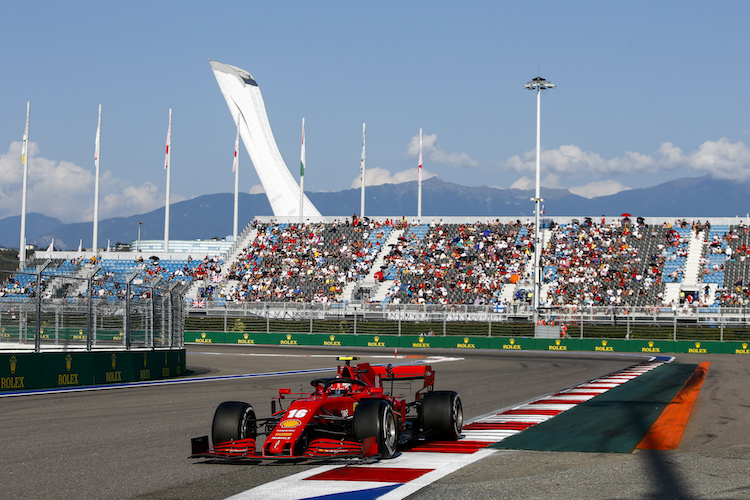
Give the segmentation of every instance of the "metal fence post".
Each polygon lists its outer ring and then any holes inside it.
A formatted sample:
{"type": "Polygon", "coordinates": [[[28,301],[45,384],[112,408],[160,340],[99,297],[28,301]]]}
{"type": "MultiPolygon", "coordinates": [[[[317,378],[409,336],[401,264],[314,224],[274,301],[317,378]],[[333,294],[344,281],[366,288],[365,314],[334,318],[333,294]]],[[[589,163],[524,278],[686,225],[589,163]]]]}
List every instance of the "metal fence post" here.
{"type": "Polygon", "coordinates": [[[628,341],[630,338],[630,319],[629,315],[626,315],[626,337],[625,337],[628,341]]]}
{"type": "Polygon", "coordinates": [[[55,308],[55,344],[57,345],[59,341],[59,314],[61,306],[62,305],[57,305],[55,308]]]}
{"type": "Polygon", "coordinates": [[[96,266],[91,274],[88,279],[88,288],[87,292],[88,304],[87,327],[87,350],[90,351],[92,346],[92,335],[93,327],[92,329],[93,307],[93,279],[96,274],[101,270],[101,266],[96,266]]]}
{"type": "Polygon", "coordinates": [[[42,281],[42,273],[46,267],[50,265],[51,261],[47,260],[37,268],[36,279],[37,307],[35,330],[35,352],[40,352],[41,344],[41,314],[42,292],[41,279],[42,281]]]}
{"type": "Polygon", "coordinates": [[[130,350],[132,339],[131,335],[132,323],[132,310],[131,287],[132,282],[138,274],[138,272],[134,272],[126,279],[126,293],[124,321],[124,345],[127,350],[130,350]]]}

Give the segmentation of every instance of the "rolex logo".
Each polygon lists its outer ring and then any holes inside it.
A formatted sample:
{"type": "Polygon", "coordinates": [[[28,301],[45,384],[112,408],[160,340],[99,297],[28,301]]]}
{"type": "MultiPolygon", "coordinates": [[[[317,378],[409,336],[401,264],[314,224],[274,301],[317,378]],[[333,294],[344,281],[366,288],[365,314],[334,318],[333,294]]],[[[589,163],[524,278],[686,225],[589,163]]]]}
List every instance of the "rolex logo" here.
{"type": "Polygon", "coordinates": [[[16,356],[11,356],[10,361],[10,370],[11,374],[15,374],[17,364],[17,360],[16,356]]]}

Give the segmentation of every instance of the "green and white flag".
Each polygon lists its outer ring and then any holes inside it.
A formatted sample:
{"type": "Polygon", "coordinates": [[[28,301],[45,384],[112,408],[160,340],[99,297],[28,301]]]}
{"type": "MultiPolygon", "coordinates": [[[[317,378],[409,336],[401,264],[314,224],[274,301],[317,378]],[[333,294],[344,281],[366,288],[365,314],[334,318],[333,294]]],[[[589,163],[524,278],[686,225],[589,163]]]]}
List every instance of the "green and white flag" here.
{"type": "Polygon", "coordinates": [[[302,124],[302,135],[301,154],[300,173],[300,177],[304,176],[305,165],[306,161],[305,146],[305,120],[303,117],[302,124]]]}

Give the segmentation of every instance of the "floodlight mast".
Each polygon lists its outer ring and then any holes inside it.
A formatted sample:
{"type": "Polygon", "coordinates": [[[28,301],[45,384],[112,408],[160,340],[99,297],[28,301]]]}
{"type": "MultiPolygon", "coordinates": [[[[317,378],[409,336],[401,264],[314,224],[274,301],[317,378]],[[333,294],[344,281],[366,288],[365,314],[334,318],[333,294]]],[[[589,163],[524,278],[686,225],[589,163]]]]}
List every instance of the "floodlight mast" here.
{"type": "Polygon", "coordinates": [[[532,303],[534,323],[537,324],[539,315],[538,308],[541,301],[541,284],[540,261],[541,252],[540,209],[540,205],[543,201],[540,194],[541,149],[541,91],[543,90],[555,88],[555,85],[541,77],[536,77],[530,82],[523,86],[524,89],[535,90],[537,94],[537,118],[536,141],[536,174],[535,197],[530,200],[535,202],[534,248],[534,262],[533,279],[534,283],[533,290],[532,303]]]}

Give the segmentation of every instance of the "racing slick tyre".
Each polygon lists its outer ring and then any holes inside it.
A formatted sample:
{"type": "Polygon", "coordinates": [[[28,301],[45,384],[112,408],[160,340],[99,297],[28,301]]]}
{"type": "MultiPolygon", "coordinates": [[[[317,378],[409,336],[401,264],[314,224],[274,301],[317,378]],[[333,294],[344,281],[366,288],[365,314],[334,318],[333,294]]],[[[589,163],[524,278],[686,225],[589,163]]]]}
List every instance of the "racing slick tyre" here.
{"type": "Polygon", "coordinates": [[[353,425],[353,431],[355,440],[360,441],[375,435],[378,445],[378,451],[382,458],[391,458],[396,450],[398,439],[397,423],[391,406],[385,401],[381,399],[363,399],[357,406],[354,414],[353,425]]]}
{"type": "Polygon", "coordinates": [[[212,439],[214,444],[230,441],[234,441],[249,438],[255,438],[257,434],[256,423],[256,415],[251,405],[247,403],[234,401],[221,403],[217,408],[214,415],[212,426],[212,439]]]}
{"type": "Polygon", "coordinates": [[[463,424],[463,416],[461,400],[457,393],[452,391],[433,391],[425,395],[421,405],[421,411],[422,425],[425,432],[432,432],[437,439],[448,440],[457,440],[461,435],[463,424]]]}

